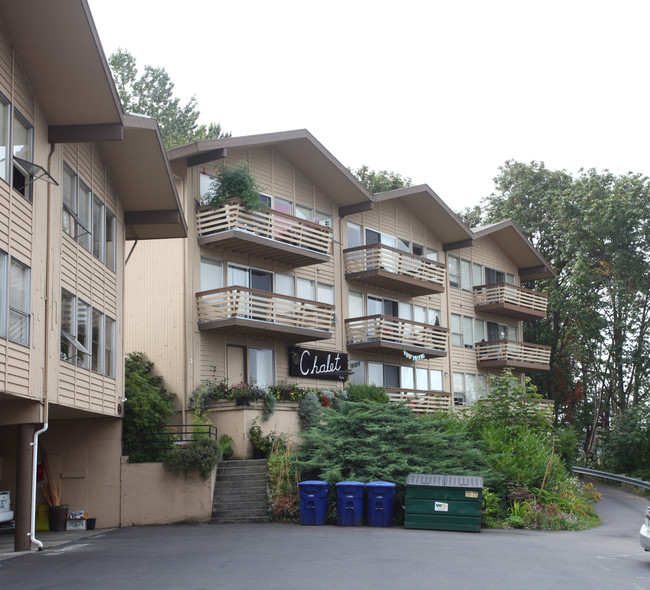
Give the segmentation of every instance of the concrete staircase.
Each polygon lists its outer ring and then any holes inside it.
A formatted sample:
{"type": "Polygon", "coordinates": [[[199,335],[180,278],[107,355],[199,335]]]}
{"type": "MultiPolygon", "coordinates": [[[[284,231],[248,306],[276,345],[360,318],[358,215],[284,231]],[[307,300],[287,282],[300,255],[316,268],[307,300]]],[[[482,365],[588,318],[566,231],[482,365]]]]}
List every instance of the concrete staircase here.
{"type": "Polygon", "coordinates": [[[268,474],[267,459],[259,460],[239,460],[223,461],[218,464],[213,502],[212,523],[235,523],[268,522],[268,497],[267,492],[268,474]]]}

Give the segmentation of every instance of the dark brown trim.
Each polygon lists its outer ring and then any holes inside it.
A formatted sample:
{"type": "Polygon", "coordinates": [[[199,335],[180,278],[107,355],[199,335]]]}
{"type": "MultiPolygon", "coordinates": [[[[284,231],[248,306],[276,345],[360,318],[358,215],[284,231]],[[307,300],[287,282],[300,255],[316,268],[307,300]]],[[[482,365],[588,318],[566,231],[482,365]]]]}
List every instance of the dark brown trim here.
{"type": "Polygon", "coordinates": [[[482,313],[487,313],[515,319],[524,320],[543,318],[547,317],[547,312],[536,310],[522,306],[518,306],[507,302],[500,302],[498,303],[494,303],[475,305],[475,311],[482,313]]]}
{"type": "Polygon", "coordinates": [[[528,275],[537,275],[542,274],[547,275],[549,268],[541,265],[539,266],[523,268],[518,269],[519,276],[523,278],[528,275]]]}
{"type": "Polygon", "coordinates": [[[358,281],[398,291],[415,295],[424,295],[444,292],[444,284],[422,280],[404,275],[379,269],[350,273],[345,273],[346,280],[351,281],[358,281]]]}
{"type": "Polygon", "coordinates": [[[182,222],[180,211],[176,210],[161,210],[157,211],[126,211],[124,214],[124,222],[126,226],[143,225],[177,224],[182,222]]]}
{"type": "Polygon", "coordinates": [[[470,239],[453,242],[443,244],[443,251],[445,252],[449,251],[463,248],[472,247],[474,241],[470,237],[470,239]]]}
{"type": "Polygon", "coordinates": [[[227,154],[227,148],[218,148],[213,150],[193,156],[187,158],[187,166],[190,167],[196,166],[216,160],[222,159],[226,158],[227,154]]]}
{"type": "Polygon", "coordinates": [[[497,359],[486,361],[477,360],[477,368],[510,368],[528,371],[550,371],[550,365],[529,363],[502,359],[497,359]]]}
{"type": "Polygon", "coordinates": [[[371,201],[367,201],[365,202],[357,203],[350,205],[339,207],[339,217],[343,218],[348,215],[372,210],[375,204],[371,201]]]}
{"type": "Polygon", "coordinates": [[[122,123],[111,123],[107,124],[71,125],[48,126],[48,143],[78,143],[112,141],[122,141],[124,128],[122,123]]]}

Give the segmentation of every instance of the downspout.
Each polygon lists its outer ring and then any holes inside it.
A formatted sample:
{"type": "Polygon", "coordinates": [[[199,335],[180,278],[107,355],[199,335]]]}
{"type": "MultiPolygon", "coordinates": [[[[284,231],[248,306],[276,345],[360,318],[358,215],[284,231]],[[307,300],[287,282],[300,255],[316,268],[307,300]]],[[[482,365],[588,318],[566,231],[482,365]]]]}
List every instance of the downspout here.
{"type": "MultiPolygon", "coordinates": [[[[47,182],[47,202],[46,209],[47,213],[46,240],[46,256],[45,260],[46,266],[45,289],[45,316],[44,369],[43,400],[43,427],[34,433],[34,439],[31,444],[33,453],[32,468],[32,492],[30,516],[30,529],[29,536],[31,543],[36,544],[39,551],[43,551],[43,543],[35,538],[36,493],[39,436],[48,430],[49,424],[48,384],[49,376],[49,333],[50,311],[52,300],[50,296],[51,286],[50,260],[51,240],[51,184],[47,182]]],[[[48,159],[48,173],[51,172],[51,163],[56,144],[52,143],[48,159]]]]}

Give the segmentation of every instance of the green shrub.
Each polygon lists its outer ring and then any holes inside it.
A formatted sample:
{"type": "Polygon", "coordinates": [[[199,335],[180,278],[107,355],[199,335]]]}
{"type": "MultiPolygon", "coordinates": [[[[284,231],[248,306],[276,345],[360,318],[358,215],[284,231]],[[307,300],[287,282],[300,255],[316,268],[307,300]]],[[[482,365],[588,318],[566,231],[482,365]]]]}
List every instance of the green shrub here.
{"type": "Polygon", "coordinates": [[[216,209],[221,207],[226,203],[232,199],[236,199],[242,202],[244,209],[251,211],[260,209],[262,205],[259,195],[260,189],[250,171],[247,163],[241,160],[235,167],[228,167],[224,166],[219,169],[216,181],[213,181],[205,198],[206,203],[211,207],[216,209]]]}
{"type": "Polygon", "coordinates": [[[222,434],[218,439],[218,442],[222,450],[222,456],[224,460],[229,459],[234,453],[232,445],[234,441],[233,441],[232,437],[226,434],[222,434]]]}
{"type": "Polygon", "coordinates": [[[605,435],[601,460],[605,469],[609,471],[643,479],[650,478],[650,408],[643,405],[627,407],[624,413],[614,419],[611,430],[605,435]]]}
{"type": "Polygon", "coordinates": [[[194,469],[198,469],[200,476],[204,479],[208,479],[222,456],[222,451],[220,445],[214,438],[208,437],[190,441],[186,446],[176,446],[168,451],[163,461],[166,467],[173,472],[188,472],[194,469]]]}
{"type": "Polygon", "coordinates": [[[349,384],[345,389],[349,401],[356,402],[374,402],[386,404],[390,401],[384,387],[382,387],[370,384],[349,384]]]}
{"type": "Polygon", "coordinates": [[[308,391],[300,402],[298,411],[302,429],[304,431],[309,430],[312,426],[320,421],[322,411],[322,405],[319,401],[318,396],[314,391],[308,391]]]}
{"type": "Polygon", "coordinates": [[[175,395],[167,392],[161,387],[162,377],[152,374],[153,363],[147,360],[143,353],[135,352],[127,355],[125,363],[125,405],[122,436],[124,451],[129,457],[129,462],[134,463],[139,462],[160,461],[167,449],[151,448],[152,435],[158,434],[163,427],[171,424],[171,419],[175,412],[174,403],[175,395]]]}

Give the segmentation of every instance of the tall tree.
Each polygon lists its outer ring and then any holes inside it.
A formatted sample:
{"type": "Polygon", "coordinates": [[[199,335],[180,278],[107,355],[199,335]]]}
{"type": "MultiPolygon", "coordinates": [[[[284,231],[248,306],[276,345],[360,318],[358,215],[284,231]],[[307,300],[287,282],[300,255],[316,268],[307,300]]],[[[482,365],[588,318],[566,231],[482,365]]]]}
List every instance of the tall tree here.
{"type": "Polygon", "coordinates": [[[588,447],[593,451],[598,430],[608,425],[611,416],[624,412],[628,406],[645,402],[650,395],[647,373],[650,368],[650,256],[650,180],[640,175],[631,174],[616,176],[607,171],[580,171],[576,178],[563,171],[553,171],[536,162],[526,164],[509,161],[503,166],[495,181],[497,192],[484,201],[485,221],[493,222],[511,217],[558,272],[556,279],[540,283],[537,288],[549,293],[549,316],[546,321],[537,322],[527,338],[553,346],[552,369],[545,380],[537,380],[543,391],[561,403],[563,418],[579,421],[583,425],[588,447]]]}
{"type": "Polygon", "coordinates": [[[411,186],[412,182],[411,178],[405,177],[397,173],[390,171],[378,171],[370,170],[367,165],[363,165],[358,169],[352,171],[353,173],[368,190],[373,193],[379,193],[411,186]]]}
{"type": "Polygon", "coordinates": [[[224,133],[219,123],[211,123],[207,126],[197,124],[200,113],[194,96],[185,105],[173,94],[174,84],[164,68],[145,65],[143,74],[139,76],[135,57],[125,50],[119,49],[109,57],[109,62],[115,81],[116,86],[125,111],[154,117],[158,120],[165,147],[168,149],[197,140],[229,137],[230,133],[224,133]]]}

